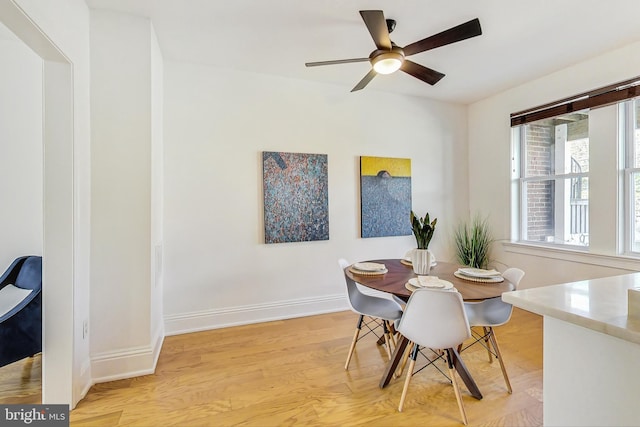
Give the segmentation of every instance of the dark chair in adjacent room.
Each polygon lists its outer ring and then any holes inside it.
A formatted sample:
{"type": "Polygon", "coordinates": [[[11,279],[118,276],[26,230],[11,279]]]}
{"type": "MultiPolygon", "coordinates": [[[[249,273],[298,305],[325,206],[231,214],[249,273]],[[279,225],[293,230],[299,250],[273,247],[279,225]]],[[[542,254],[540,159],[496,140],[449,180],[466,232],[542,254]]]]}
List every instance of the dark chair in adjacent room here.
{"type": "Polygon", "coordinates": [[[34,355],[42,351],[42,258],[38,256],[25,256],[16,258],[0,278],[0,367],[34,355]]]}

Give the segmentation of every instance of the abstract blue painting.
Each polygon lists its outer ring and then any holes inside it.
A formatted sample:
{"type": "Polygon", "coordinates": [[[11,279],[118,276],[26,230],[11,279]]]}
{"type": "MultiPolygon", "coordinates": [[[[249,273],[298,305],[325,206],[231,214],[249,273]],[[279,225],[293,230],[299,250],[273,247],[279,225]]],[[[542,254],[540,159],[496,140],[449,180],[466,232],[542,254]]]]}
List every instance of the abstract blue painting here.
{"type": "Polygon", "coordinates": [[[263,152],[263,178],[265,243],[275,243],[329,240],[328,195],[328,174],[327,155],[319,154],[289,153],[283,152],[263,152]]]}
{"type": "Polygon", "coordinates": [[[410,215],[412,202],[411,195],[411,159],[372,157],[361,156],[360,160],[361,194],[361,234],[362,238],[375,237],[411,235],[410,215]]]}

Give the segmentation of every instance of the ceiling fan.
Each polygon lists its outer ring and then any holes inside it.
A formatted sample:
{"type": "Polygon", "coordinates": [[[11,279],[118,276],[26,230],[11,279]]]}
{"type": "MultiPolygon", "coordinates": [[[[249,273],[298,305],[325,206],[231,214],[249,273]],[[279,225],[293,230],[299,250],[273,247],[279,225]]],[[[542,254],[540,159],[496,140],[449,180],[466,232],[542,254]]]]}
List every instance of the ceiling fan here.
{"type": "Polygon", "coordinates": [[[403,48],[398,46],[391,40],[389,35],[395,27],[397,21],[390,19],[385,19],[383,12],[379,10],[363,10],[359,12],[376,45],[376,49],[366,58],[358,58],[304,63],[308,67],[370,61],[372,68],[365,76],[350,92],[362,90],[377,74],[391,74],[399,69],[412,76],[429,84],[433,85],[443,78],[444,74],[406,59],[406,57],[483,34],[477,18],[408,45],[403,48]]]}

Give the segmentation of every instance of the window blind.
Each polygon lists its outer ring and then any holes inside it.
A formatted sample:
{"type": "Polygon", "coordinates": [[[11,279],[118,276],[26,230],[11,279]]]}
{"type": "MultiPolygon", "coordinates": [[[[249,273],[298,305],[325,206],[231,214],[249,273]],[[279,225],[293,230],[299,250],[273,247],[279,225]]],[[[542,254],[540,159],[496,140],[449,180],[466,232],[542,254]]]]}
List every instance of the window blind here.
{"type": "Polygon", "coordinates": [[[539,120],[586,109],[601,107],[609,105],[640,96],[640,76],[583,93],[522,111],[511,114],[511,127],[513,127],[539,120]]]}

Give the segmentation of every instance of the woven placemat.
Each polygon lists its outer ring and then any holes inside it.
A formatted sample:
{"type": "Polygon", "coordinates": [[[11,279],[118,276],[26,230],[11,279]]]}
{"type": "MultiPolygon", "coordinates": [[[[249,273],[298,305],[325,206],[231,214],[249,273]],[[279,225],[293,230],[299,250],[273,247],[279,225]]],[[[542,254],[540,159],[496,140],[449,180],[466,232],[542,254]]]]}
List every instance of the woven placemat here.
{"type": "Polygon", "coordinates": [[[462,274],[455,270],[454,275],[454,276],[461,279],[474,282],[485,283],[499,283],[504,281],[504,278],[502,276],[488,277],[470,277],[462,274]]]}
{"type": "Polygon", "coordinates": [[[348,270],[354,274],[361,275],[380,275],[384,274],[388,272],[388,269],[381,270],[375,271],[365,271],[356,269],[352,266],[350,266],[348,270]]]}
{"type": "Polygon", "coordinates": [[[414,286],[407,282],[406,284],[405,282],[405,288],[410,291],[412,292],[416,290],[418,288],[414,286]]]}

